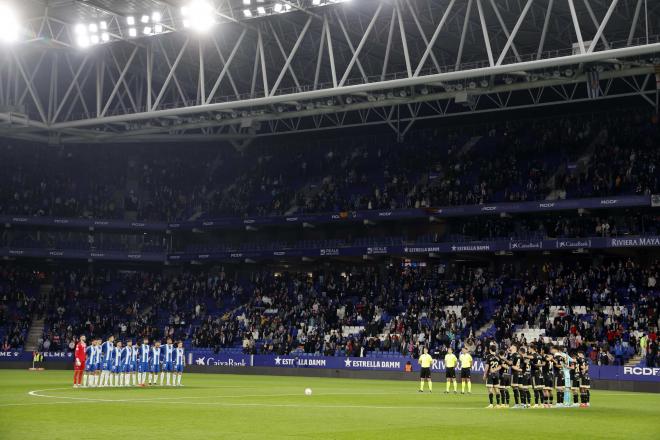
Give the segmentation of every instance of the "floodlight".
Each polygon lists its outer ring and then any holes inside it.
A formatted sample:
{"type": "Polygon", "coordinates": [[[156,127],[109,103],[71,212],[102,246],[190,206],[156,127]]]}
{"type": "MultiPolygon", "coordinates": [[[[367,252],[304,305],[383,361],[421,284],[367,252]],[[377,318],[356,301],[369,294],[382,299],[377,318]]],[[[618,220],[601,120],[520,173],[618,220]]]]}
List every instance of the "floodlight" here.
{"type": "Polygon", "coordinates": [[[163,32],[163,25],[161,24],[156,24],[154,27],[154,33],[156,33],[158,34],[163,32]]]}
{"type": "Polygon", "coordinates": [[[212,4],[205,0],[192,0],[187,6],[183,7],[181,11],[184,19],[183,23],[185,27],[192,29],[199,32],[204,32],[211,28],[215,22],[214,17],[214,10],[212,4]]]}
{"type": "Polygon", "coordinates": [[[147,15],[142,15],[141,18],[141,23],[145,24],[149,22],[149,16],[147,15]]]}
{"type": "Polygon", "coordinates": [[[265,15],[266,12],[264,7],[260,6],[258,7],[257,8],[257,13],[260,15],[265,15]]]}
{"type": "Polygon", "coordinates": [[[135,23],[135,18],[132,16],[128,16],[126,19],[127,23],[129,26],[133,26],[135,23]]]}
{"type": "Polygon", "coordinates": [[[315,6],[319,6],[321,2],[320,0],[312,0],[312,4],[315,6]]]}
{"type": "Polygon", "coordinates": [[[81,24],[77,24],[74,28],[74,31],[76,35],[83,35],[87,33],[85,25],[81,24]]]}
{"type": "Polygon", "coordinates": [[[77,43],[79,47],[85,48],[89,46],[90,45],[90,41],[87,35],[80,35],[77,39],[77,43]]]}
{"type": "Polygon", "coordinates": [[[91,44],[98,44],[100,41],[99,36],[96,34],[92,34],[90,38],[91,44]]]}
{"type": "Polygon", "coordinates": [[[105,32],[101,34],[101,40],[104,42],[108,42],[110,39],[109,33],[105,32]]]}
{"type": "Polygon", "coordinates": [[[275,3],[274,7],[274,11],[279,13],[283,11],[283,5],[280,3],[275,3]]]}
{"type": "Polygon", "coordinates": [[[135,37],[137,36],[137,32],[136,28],[129,28],[128,31],[130,37],[135,37]]]}
{"type": "Polygon", "coordinates": [[[98,27],[96,23],[92,23],[88,25],[89,32],[94,33],[98,32],[98,27]]]}
{"type": "Polygon", "coordinates": [[[19,19],[17,15],[8,4],[2,3],[4,4],[0,4],[0,43],[10,43],[18,40],[20,32],[20,28],[19,19]]]}
{"type": "Polygon", "coordinates": [[[151,27],[147,26],[145,28],[144,26],[143,33],[145,35],[151,35],[152,31],[151,27]]]}
{"type": "Polygon", "coordinates": [[[250,6],[251,2],[251,0],[243,0],[243,5],[248,6],[250,6]]]}
{"type": "Polygon", "coordinates": [[[252,14],[251,10],[247,9],[246,9],[242,11],[244,12],[243,13],[246,18],[248,18],[252,17],[252,14]]]}
{"type": "Polygon", "coordinates": [[[160,22],[162,18],[161,13],[157,11],[154,11],[151,16],[152,22],[156,23],[160,23],[160,22]]]}
{"type": "Polygon", "coordinates": [[[107,30],[107,22],[105,21],[101,21],[99,24],[99,28],[102,30],[107,30]]]}

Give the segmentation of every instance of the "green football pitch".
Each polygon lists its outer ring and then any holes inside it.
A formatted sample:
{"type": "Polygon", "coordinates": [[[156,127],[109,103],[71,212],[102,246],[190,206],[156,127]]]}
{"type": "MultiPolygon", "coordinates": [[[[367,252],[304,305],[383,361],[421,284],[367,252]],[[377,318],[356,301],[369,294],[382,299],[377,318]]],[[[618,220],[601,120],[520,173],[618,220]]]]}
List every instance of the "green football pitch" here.
{"type": "Polygon", "coordinates": [[[487,397],[484,387],[475,385],[472,395],[444,395],[444,383],[436,382],[433,394],[417,392],[418,382],[369,380],[205,374],[186,374],[183,388],[71,389],[71,372],[56,371],[38,372],[0,370],[0,439],[141,439],[314,439],[427,439],[444,437],[461,439],[536,438],[660,439],[660,394],[593,391],[591,408],[543,409],[486,409],[487,397]],[[311,397],[303,394],[307,386],[313,390],[311,397]]]}

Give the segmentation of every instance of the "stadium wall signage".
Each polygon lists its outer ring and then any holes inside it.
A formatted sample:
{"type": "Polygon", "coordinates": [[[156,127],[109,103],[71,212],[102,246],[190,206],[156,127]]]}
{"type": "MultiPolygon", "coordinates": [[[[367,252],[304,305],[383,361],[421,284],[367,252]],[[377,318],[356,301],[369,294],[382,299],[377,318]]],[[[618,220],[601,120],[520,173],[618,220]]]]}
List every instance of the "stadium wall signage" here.
{"type": "Polygon", "coordinates": [[[485,205],[466,205],[431,208],[386,210],[369,210],[311,214],[304,214],[297,216],[269,216],[246,218],[233,217],[168,223],[164,222],[141,222],[121,220],[14,216],[0,215],[0,223],[17,226],[40,226],[85,229],[136,231],[153,231],[207,229],[221,229],[242,228],[249,226],[301,225],[305,223],[339,223],[362,222],[366,220],[399,220],[435,217],[452,217],[490,215],[505,213],[527,213],[584,209],[596,209],[618,207],[651,207],[651,196],[645,195],[544,201],[496,203],[485,205]]]}
{"type": "MultiPolygon", "coordinates": [[[[188,365],[194,365],[198,367],[258,367],[281,368],[310,368],[352,370],[394,371],[405,372],[406,363],[410,362],[413,372],[419,371],[419,366],[414,359],[402,356],[338,357],[328,356],[262,355],[230,354],[191,350],[187,352],[186,359],[188,365]]],[[[660,382],[660,368],[620,366],[605,366],[591,365],[589,371],[592,379],[601,380],[660,382]]],[[[16,351],[0,351],[0,364],[12,362],[30,362],[32,358],[32,352],[16,351]]],[[[60,364],[73,362],[72,354],[68,352],[51,352],[43,354],[45,363],[55,362],[60,364]]],[[[471,371],[475,374],[483,374],[484,368],[484,361],[475,358],[471,371]]],[[[434,373],[442,374],[445,370],[444,362],[440,360],[434,360],[431,368],[434,373]]]]}
{"type": "Polygon", "coordinates": [[[628,248],[660,247],[660,236],[645,236],[641,237],[597,237],[574,239],[512,240],[468,242],[421,243],[409,246],[393,245],[379,247],[351,246],[328,248],[318,248],[296,249],[284,248],[272,250],[229,251],[198,253],[136,253],[117,251],[88,251],[73,249],[60,250],[0,248],[0,257],[14,257],[99,260],[157,262],[228,261],[240,262],[246,259],[259,260],[267,260],[275,258],[328,257],[348,256],[359,257],[365,255],[409,255],[434,253],[441,254],[495,252],[520,252],[549,250],[547,251],[587,249],[628,248]]]}

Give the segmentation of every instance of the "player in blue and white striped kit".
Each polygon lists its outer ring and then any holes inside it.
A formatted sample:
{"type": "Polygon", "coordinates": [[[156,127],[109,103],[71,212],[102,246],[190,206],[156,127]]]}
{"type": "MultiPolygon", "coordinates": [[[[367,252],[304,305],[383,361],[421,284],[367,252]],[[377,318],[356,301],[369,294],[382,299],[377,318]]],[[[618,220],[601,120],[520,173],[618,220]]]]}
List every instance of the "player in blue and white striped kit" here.
{"type": "Polygon", "coordinates": [[[83,378],[83,387],[94,386],[95,372],[97,367],[98,359],[98,340],[94,339],[86,349],[87,361],[85,366],[85,370],[83,378]]]}
{"type": "Polygon", "coordinates": [[[151,348],[149,345],[149,341],[145,337],[139,349],[139,361],[138,376],[139,374],[138,382],[140,386],[145,386],[148,373],[150,376],[150,366],[151,348]]]}
{"type": "Polygon", "coordinates": [[[157,382],[158,375],[161,374],[160,384],[162,387],[163,381],[163,377],[161,373],[161,345],[160,341],[155,341],[151,353],[151,365],[149,379],[149,384],[154,386],[157,382]]]}
{"type": "Polygon", "coordinates": [[[112,361],[111,380],[111,386],[118,387],[116,386],[121,386],[121,373],[122,367],[121,358],[123,350],[121,341],[118,341],[115,348],[112,361]]]}
{"type": "Polygon", "coordinates": [[[183,342],[179,341],[176,348],[175,353],[175,358],[174,367],[175,375],[174,382],[175,386],[182,386],[181,382],[182,378],[183,369],[185,364],[185,358],[184,353],[183,342]]]}
{"type": "Polygon", "coordinates": [[[101,360],[102,364],[102,371],[99,386],[104,387],[109,385],[110,378],[110,374],[112,367],[112,360],[114,353],[114,336],[109,336],[107,341],[103,343],[101,348],[102,358],[101,360]]]}
{"type": "Polygon", "coordinates": [[[128,340],[124,348],[121,353],[121,375],[120,382],[122,386],[130,386],[130,381],[131,373],[133,362],[132,357],[133,349],[131,340],[128,340]]]}
{"type": "Polygon", "coordinates": [[[162,347],[163,371],[161,374],[161,385],[163,385],[163,373],[166,377],[166,385],[171,387],[171,376],[174,369],[174,351],[175,349],[172,343],[172,338],[167,338],[165,346],[162,347]]]}

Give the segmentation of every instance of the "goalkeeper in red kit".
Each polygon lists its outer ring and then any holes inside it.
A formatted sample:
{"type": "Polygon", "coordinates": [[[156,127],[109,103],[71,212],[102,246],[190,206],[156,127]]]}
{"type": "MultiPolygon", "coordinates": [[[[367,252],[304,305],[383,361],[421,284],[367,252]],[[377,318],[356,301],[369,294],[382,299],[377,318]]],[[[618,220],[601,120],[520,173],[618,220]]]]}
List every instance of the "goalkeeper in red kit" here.
{"type": "Polygon", "coordinates": [[[81,335],[79,340],[75,347],[75,351],[74,354],[75,358],[74,363],[74,380],[73,387],[77,388],[82,385],[82,380],[83,374],[85,370],[86,354],[86,337],[83,335],[81,335]]]}

